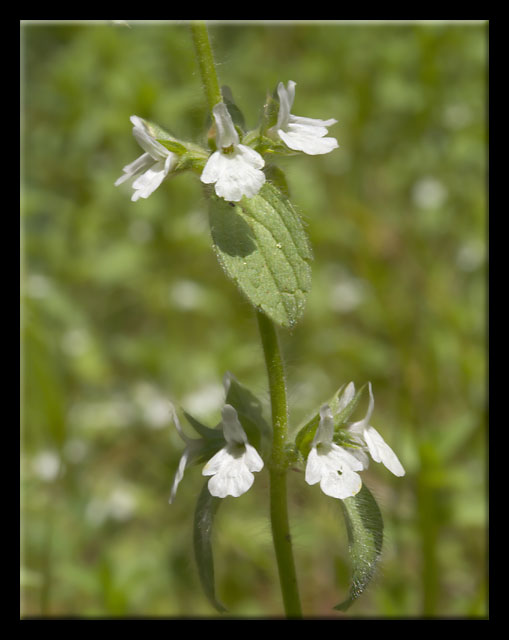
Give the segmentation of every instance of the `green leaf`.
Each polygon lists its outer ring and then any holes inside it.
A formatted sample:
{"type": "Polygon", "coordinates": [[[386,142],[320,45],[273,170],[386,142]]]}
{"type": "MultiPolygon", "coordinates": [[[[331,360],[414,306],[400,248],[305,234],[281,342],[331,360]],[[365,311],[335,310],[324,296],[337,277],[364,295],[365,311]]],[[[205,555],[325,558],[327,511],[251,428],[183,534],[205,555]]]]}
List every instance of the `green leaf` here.
{"type": "Polygon", "coordinates": [[[148,120],[141,118],[139,118],[144,124],[147,128],[151,136],[156,139],[161,140],[174,140],[175,138],[158,124],[148,120]]]}
{"type": "Polygon", "coordinates": [[[316,413],[299,431],[296,437],[295,443],[297,448],[306,459],[312,446],[311,445],[320,421],[320,413],[316,413]]]}
{"type": "Polygon", "coordinates": [[[170,151],[179,155],[185,154],[187,150],[186,146],[181,143],[177,141],[172,139],[168,139],[158,138],[157,141],[159,142],[170,151]]]}
{"type": "Polygon", "coordinates": [[[262,434],[269,437],[271,430],[262,413],[262,403],[249,389],[237,381],[232,374],[228,374],[228,384],[226,398],[225,402],[233,406],[237,412],[240,421],[247,434],[249,442],[258,449],[260,444],[260,437],[262,434]]]}
{"type": "Polygon", "coordinates": [[[265,168],[265,172],[268,180],[278,188],[286,197],[290,197],[289,189],[285,174],[280,168],[275,165],[267,164],[265,168]]]}
{"type": "Polygon", "coordinates": [[[204,425],[191,415],[184,411],[184,415],[189,423],[201,438],[199,444],[191,449],[187,465],[190,466],[208,461],[216,453],[226,444],[220,422],[218,426],[212,429],[204,425]]]}
{"type": "Polygon", "coordinates": [[[200,436],[206,440],[211,439],[223,438],[222,431],[216,429],[212,429],[204,425],[191,415],[185,411],[183,411],[184,414],[189,423],[200,436]]]}
{"type": "Polygon", "coordinates": [[[198,498],[194,516],[194,526],[193,537],[195,557],[198,569],[199,576],[202,588],[209,601],[216,610],[220,612],[225,612],[226,608],[218,601],[215,592],[214,569],[211,538],[213,521],[221,500],[211,495],[208,490],[207,484],[205,484],[198,498]]]}
{"type": "Polygon", "coordinates": [[[229,113],[232,119],[233,123],[237,126],[243,131],[245,130],[245,122],[244,115],[236,104],[233,95],[231,88],[227,85],[223,85],[221,88],[221,92],[223,100],[227,107],[229,113]]]}
{"type": "Polygon", "coordinates": [[[181,142],[157,124],[153,122],[140,118],[147,128],[150,135],[159,142],[171,151],[180,155],[186,152],[186,145],[181,142]]]}
{"type": "Polygon", "coordinates": [[[311,272],[310,263],[312,256],[307,236],[301,221],[290,202],[273,184],[265,183],[259,193],[252,198],[244,198],[238,203],[228,202],[212,194],[210,198],[209,216],[214,249],[220,263],[227,274],[237,285],[254,307],[263,311],[277,324],[283,327],[293,327],[303,314],[306,296],[311,284],[311,272]]]}
{"type": "Polygon", "coordinates": [[[333,608],[344,611],[364,592],[374,573],[381,553],[383,541],[383,522],[380,510],[373,496],[364,483],[359,493],[352,497],[340,501],[345,518],[349,543],[349,550],[352,563],[352,572],[350,592],[348,598],[333,608]]]}

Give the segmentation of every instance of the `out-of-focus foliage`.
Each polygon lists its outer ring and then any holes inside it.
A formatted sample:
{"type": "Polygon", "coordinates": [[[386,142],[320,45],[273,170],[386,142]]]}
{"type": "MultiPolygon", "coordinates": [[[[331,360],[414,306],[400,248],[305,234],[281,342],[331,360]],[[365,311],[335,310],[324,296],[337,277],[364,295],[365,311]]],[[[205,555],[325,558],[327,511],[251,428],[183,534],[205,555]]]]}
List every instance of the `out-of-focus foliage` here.
{"type": "MultiPolygon", "coordinates": [[[[131,135],[131,114],[154,121],[181,138],[202,142],[208,116],[187,24],[114,24],[22,24],[22,531],[21,610],[23,616],[217,616],[201,592],[192,556],[192,512],[203,483],[199,468],[188,469],[173,505],[168,505],[169,489],[183,445],[169,419],[168,399],[215,425],[223,400],[222,377],[228,369],[260,396],[267,398],[265,370],[252,310],[223,274],[212,251],[205,204],[197,176],[185,175],[166,181],[149,199],[131,203],[129,186],[113,187],[123,167],[142,153],[131,135]]],[[[281,337],[288,365],[292,425],[296,427],[343,383],[372,381],[376,400],[373,423],[402,460],[408,475],[397,479],[376,463],[363,476],[381,507],[387,536],[377,578],[346,615],[331,608],[348,594],[348,541],[339,505],[305,483],[301,472],[289,475],[291,521],[305,614],[319,616],[486,616],[486,137],[487,34],[485,24],[351,24],[290,22],[213,24],[210,28],[221,82],[230,86],[250,128],[256,126],[266,96],[279,81],[296,80],[295,115],[339,120],[329,133],[337,137],[341,148],[325,156],[288,158],[283,163],[293,202],[304,218],[314,253],[312,287],[303,321],[281,337]]],[[[268,482],[265,470],[245,496],[225,500],[214,525],[217,595],[234,615],[271,616],[282,612],[268,519],[268,482]]]]}

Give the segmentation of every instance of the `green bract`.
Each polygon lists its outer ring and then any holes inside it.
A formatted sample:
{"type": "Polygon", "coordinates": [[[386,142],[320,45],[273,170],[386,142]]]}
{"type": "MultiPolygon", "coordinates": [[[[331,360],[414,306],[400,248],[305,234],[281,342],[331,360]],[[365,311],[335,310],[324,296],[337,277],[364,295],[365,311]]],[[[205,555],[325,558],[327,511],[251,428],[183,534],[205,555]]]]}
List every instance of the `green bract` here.
{"type": "Polygon", "coordinates": [[[212,534],[212,527],[215,514],[221,502],[220,498],[213,497],[209,492],[206,483],[200,494],[195,508],[193,537],[194,549],[200,580],[203,590],[209,601],[216,610],[220,612],[225,612],[226,608],[217,600],[215,592],[214,569],[211,538],[212,534]]]}
{"type": "Polygon", "coordinates": [[[249,389],[237,381],[229,372],[225,377],[226,397],[225,402],[232,405],[236,409],[240,421],[247,434],[250,443],[258,449],[261,444],[262,436],[269,437],[271,433],[271,429],[264,417],[262,411],[262,403],[249,389]]]}
{"type": "Polygon", "coordinates": [[[380,510],[373,496],[364,483],[359,493],[352,497],[339,501],[344,514],[349,542],[349,548],[352,565],[351,587],[348,598],[333,608],[344,611],[362,594],[374,573],[381,553],[383,541],[383,522],[380,510]]]}
{"type": "Polygon", "coordinates": [[[249,199],[244,198],[238,203],[228,202],[212,194],[210,198],[209,215],[213,246],[220,263],[227,274],[238,286],[254,307],[261,310],[278,325],[284,327],[293,327],[302,316],[306,297],[311,285],[311,264],[312,254],[302,222],[287,197],[272,184],[266,182],[257,195],[249,199]]]}

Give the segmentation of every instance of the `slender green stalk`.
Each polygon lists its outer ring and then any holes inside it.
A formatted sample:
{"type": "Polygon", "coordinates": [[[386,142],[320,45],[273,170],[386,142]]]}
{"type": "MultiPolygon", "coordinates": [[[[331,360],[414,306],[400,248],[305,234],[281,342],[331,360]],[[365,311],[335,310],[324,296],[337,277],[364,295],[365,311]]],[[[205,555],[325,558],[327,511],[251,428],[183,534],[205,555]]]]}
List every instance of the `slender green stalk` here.
{"type": "Polygon", "coordinates": [[[258,323],[268,374],[272,413],[273,431],[272,457],[270,467],[270,511],[273,540],[277,561],[281,588],[286,615],[295,618],[302,617],[288,516],[286,477],[287,472],[285,447],[288,427],[288,415],[284,366],[280,351],[278,337],[273,323],[264,313],[257,312],[258,323]]]}
{"type": "MultiPolygon", "coordinates": [[[[257,312],[258,323],[267,367],[272,410],[273,432],[273,442],[270,469],[270,511],[273,539],[279,574],[281,588],[286,615],[295,618],[302,617],[289,525],[287,502],[286,476],[287,472],[285,446],[287,437],[288,417],[284,368],[275,327],[271,320],[262,313],[257,312]]],[[[207,30],[205,22],[192,22],[191,30],[203,85],[210,112],[222,98],[207,30]]]]}
{"type": "Polygon", "coordinates": [[[206,24],[202,21],[191,22],[191,31],[194,43],[196,56],[198,63],[204,89],[210,111],[212,112],[213,107],[222,100],[220,88],[214,61],[206,24]]]}

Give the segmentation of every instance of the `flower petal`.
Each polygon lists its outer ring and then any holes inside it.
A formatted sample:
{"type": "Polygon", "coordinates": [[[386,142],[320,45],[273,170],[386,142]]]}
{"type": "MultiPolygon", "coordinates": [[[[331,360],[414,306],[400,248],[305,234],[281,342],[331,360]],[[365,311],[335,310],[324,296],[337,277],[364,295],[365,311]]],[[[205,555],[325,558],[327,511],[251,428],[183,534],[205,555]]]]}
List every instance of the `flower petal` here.
{"type": "Polygon", "coordinates": [[[228,201],[237,202],[241,200],[244,194],[238,177],[236,175],[226,172],[221,175],[215,184],[215,189],[216,195],[223,198],[228,201]]]}
{"type": "Polygon", "coordinates": [[[200,178],[206,184],[215,183],[215,191],[217,195],[228,201],[240,201],[243,196],[250,197],[256,195],[265,181],[265,174],[260,170],[264,163],[263,158],[255,151],[243,145],[238,145],[233,153],[226,154],[216,151],[209,158],[200,178]]]}
{"type": "Polygon", "coordinates": [[[349,424],[349,430],[356,434],[363,436],[364,430],[368,428],[369,424],[374,408],[374,399],[371,382],[368,383],[369,396],[370,396],[368,408],[365,416],[362,420],[355,422],[349,424]]]}
{"type": "Polygon", "coordinates": [[[325,494],[335,498],[342,499],[354,496],[359,492],[362,486],[362,479],[356,472],[345,466],[340,475],[339,473],[330,472],[324,475],[323,476],[320,482],[320,487],[325,494]]]}
{"type": "Polygon", "coordinates": [[[233,472],[229,473],[225,472],[217,474],[210,479],[208,483],[209,492],[215,497],[224,498],[229,495],[236,497],[242,495],[250,489],[254,481],[254,475],[245,467],[240,467],[233,472]]]}
{"type": "Polygon", "coordinates": [[[333,443],[331,449],[327,455],[327,463],[330,467],[338,470],[342,470],[346,467],[348,467],[352,470],[356,471],[360,471],[364,468],[362,462],[351,453],[339,446],[333,443]]]}
{"type": "Polygon", "coordinates": [[[213,107],[213,115],[215,120],[217,131],[216,143],[218,148],[227,148],[233,145],[237,145],[239,141],[239,137],[235,128],[230,114],[226,106],[222,101],[213,107]]]}
{"type": "Polygon", "coordinates": [[[152,158],[157,161],[165,159],[171,151],[167,149],[150,135],[142,119],[136,116],[131,116],[131,121],[134,125],[133,130],[133,134],[139,145],[143,148],[145,152],[149,153],[152,158]]]}
{"type": "Polygon", "coordinates": [[[331,444],[334,433],[334,425],[332,412],[329,405],[325,404],[320,409],[320,421],[313,440],[313,445],[321,444],[331,444]]]}
{"type": "Polygon", "coordinates": [[[247,443],[245,446],[246,450],[244,461],[248,469],[253,472],[259,472],[264,467],[264,463],[261,457],[253,446],[247,443]]]}
{"type": "Polygon", "coordinates": [[[395,475],[400,477],[405,475],[405,471],[399,460],[394,452],[378,432],[371,425],[364,433],[364,437],[371,457],[377,462],[381,462],[395,475]]]}
{"type": "Polygon", "coordinates": [[[186,448],[183,453],[180,459],[178,467],[173,480],[169,501],[170,505],[174,501],[177,489],[182,479],[189,460],[190,453],[190,449],[186,448]]]}
{"type": "Polygon", "coordinates": [[[369,468],[369,457],[362,448],[352,448],[349,452],[352,456],[356,458],[362,465],[362,469],[365,470],[369,468]]]}
{"type": "Polygon", "coordinates": [[[298,116],[291,115],[290,119],[290,123],[300,124],[302,125],[316,127],[328,127],[333,125],[339,122],[333,118],[325,120],[306,117],[298,116]]]}
{"type": "Polygon", "coordinates": [[[252,485],[254,481],[254,477],[246,463],[246,456],[245,452],[241,454],[232,454],[229,447],[225,447],[218,452],[205,466],[201,473],[206,476],[210,475],[214,476],[208,481],[208,488],[212,496],[223,498],[229,495],[234,497],[238,497],[247,491],[252,485]]]}
{"type": "Polygon", "coordinates": [[[224,438],[228,444],[243,444],[247,443],[247,436],[238,418],[237,412],[232,405],[227,404],[223,407],[222,414],[222,421],[224,438]]]}
{"type": "Polygon", "coordinates": [[[328,447],[321,447],[312,446],[306,463],[305,478],[306,482],[311,485],[320,482],[321,489],[328,495],[344,498],[359,492],[362,482],[356,471],[360,471],[364,468],[361,461],[337,445],[333,444],[328,447]]]}
{"type": "Polygon", "coordinates": [[[144,153],[131,163],[127,165],[123,168],[124,175],[117,179],[117,181],[113,184],[116,186],[133,177],[150,167],[153,163],[153,160],[149,153],[144,153]]]}
{"type": "Polygon", "coordinates": [[[290,80],[288,83],[288,88],[286,88],[282,82],[279,83],[277,90],[280,102],[280,104],[276,129],[285,128],[288,124],[290,116],[290,112],[295,98],[295,89],[296,83],[290,80]]]}
{"type": "Polygon", "coordinates": [[[321,462],[320,458],[315,447],[312,447],[308,455],[305,471],[305,481],[310,485],[315,484],[321,480],[323,473],[323,466],[321,462]]]}
{"type": "Polygon", "coordinates": [[[345,409],[348,404],[352,401],[355,395],[355,386],[353,382],[350,382],[345,389],[339,398],[338,403],[336,409],[336,414],[338,414],[345,409]]]}
{"type": "Polygon", "coordinates": [[[256,151],[250,147],[242,144],[238,144],[237,149],[244,161],[254,169],[262,169],[265,164],[263,157],[256,151]]]}
{"type": "Polygon", "coordinates": [[[132,185],[136,192],[132,196],[132,201],[136,201],[140,198],[148,198],[160,185],[166,176],[167,175],[167,171],[162,161],[156,163],[144,173],[135,180],[132,185]]]}
{"type": "Polygon", "coordinates": [[[202,475],[206,476],[210,476],[218,473],[224,468],[230,464],[233,457],[229,450],[228,446],[225,446],[216,453],[205,465],[202,470],[202,475]]]}
{"type": "Polygon", "coordinates": [[[290,148],[297,151],[301,151],[309,155],[316,155],[325,154],[330,152],[339,146],[336,139],[331,137],[317,137],[313,135],[294,132],[286,132],[281,129],[277,131],[283,142],[290,148]]]}
{"type": "Polygon", "coordinates": [[[308,123],[306,124],[295,122],[294,116],[292,116],[289,124],[285,130],[289,133],[301,136],[309,136],[319,138],[324,137],[328,132],[327,128],[323,126],[316,124],[312,124],[308,123]]]}
{"type": "Polygon", "coordinates": [[[221,171],[222,163],[222,155],[220,151],[216,151],[209,157],[200,177],[201,181],[206,184],[210,184],[215,183],[218,179],[221,171]]]}

